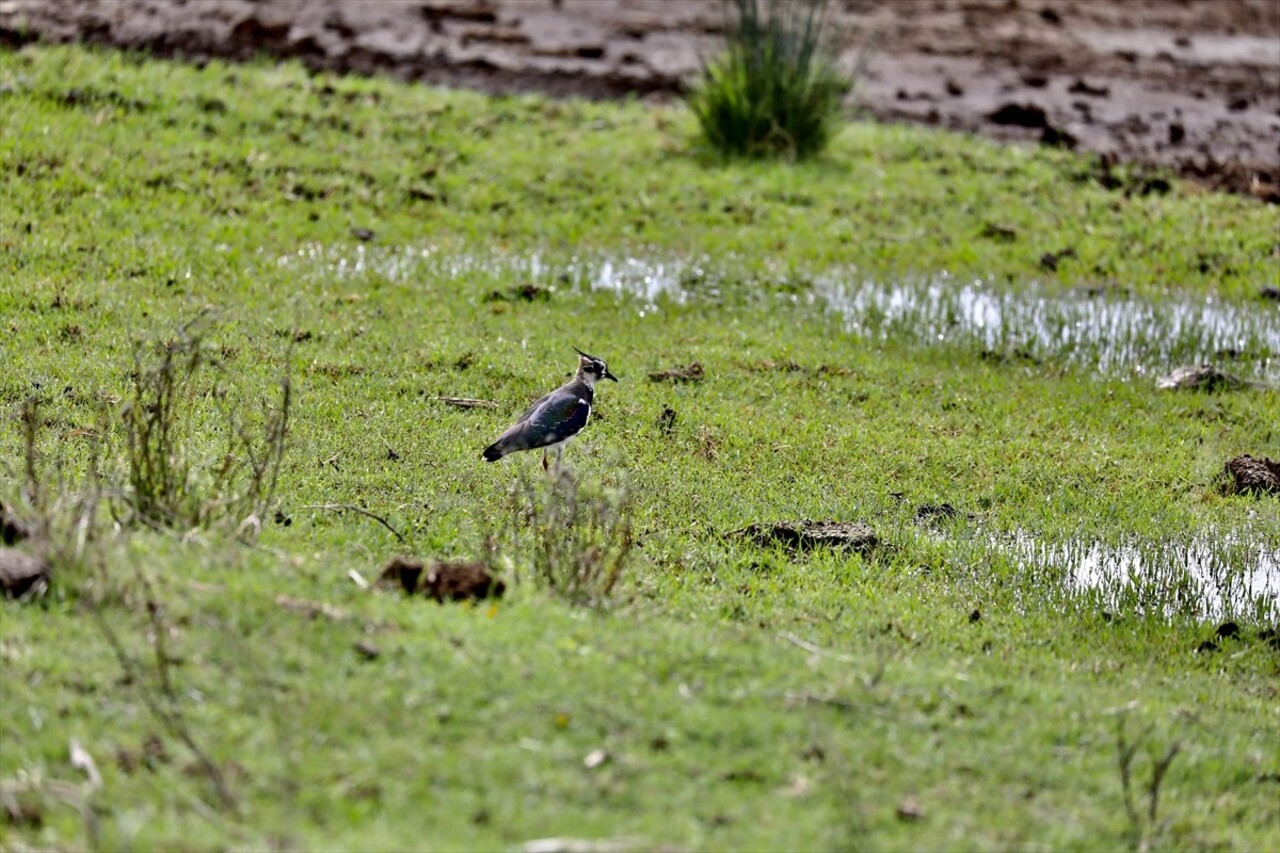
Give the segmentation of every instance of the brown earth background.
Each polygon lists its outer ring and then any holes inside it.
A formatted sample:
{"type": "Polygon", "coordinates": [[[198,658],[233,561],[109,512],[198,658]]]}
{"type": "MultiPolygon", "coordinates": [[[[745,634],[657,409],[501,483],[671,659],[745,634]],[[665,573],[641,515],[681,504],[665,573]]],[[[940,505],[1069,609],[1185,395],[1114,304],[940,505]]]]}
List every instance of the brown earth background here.
{"type": "MultiPolygon", "coordinates": [[[[930,124],[998,137],[1038,141],[1102,153],[1105,161],[1166,167],[1206,184],[1280,202],[1280,0],[834,0],[829,11],[846,62],[863,64],[855,103],[876,119],[930,124]]],[[[541,92],[564,97],[676,96],[717,48],[725,20],[719,0],[108,0],[0,0],[0,44],[79,41],[130,48],[196,61],[213,57],[248,59],[261,54],[295,58],[314,68],[371,74],[498,92],[541,92]]]]}

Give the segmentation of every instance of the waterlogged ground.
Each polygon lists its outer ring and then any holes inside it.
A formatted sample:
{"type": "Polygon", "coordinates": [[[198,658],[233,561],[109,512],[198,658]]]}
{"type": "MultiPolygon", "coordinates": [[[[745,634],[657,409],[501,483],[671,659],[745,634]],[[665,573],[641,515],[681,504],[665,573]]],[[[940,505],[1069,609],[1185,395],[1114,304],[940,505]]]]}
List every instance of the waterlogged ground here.
{"type": "Polygon", "coordinates": [[[29,516],[48,513],[58,545],[50,594],[0,609],[0,842],[11,847],[284,847],[518,849],[541,838],[584,839],[626,849],[797,849],[1007,847],[1277,848],[1277,571],[1280,501],[1226,491],[1222,463],[1241,453],[1280,458],[1276,305],[1258,296],[1274,280],[1275,209],[1183,188],[1154,198],[1094,184],[1088,165],[1060,152],[1007,151],[973,139],[857,124],[815,165],[723,164],[698,151],[678,108],[501,99],[308,74],[295,66],[186,67],[109,54],[30,48],[0,55],[4,131],[0,136],[1,499],[29,516]],[[577,607],[529,581],[539,539],[528,528],[511,540],[513,482],[544,482],[536,457],[482,464],[478,454],[526,405],[572,371],[575,346],[605,357],[622,382],[601,389],[591,424],[565,456],[588,495],[625,488],[638,547],[607,607],[577,607]],[[268,511],[175,529],[130,525],[122,419],[137,363],[173,350],[195,317],[209,362],[186,399],[187,454],[205,479],[223,460],[230,428],[274,413],[280,376],[291,375],[292,403],[284,466],[268,511]],[[447,605],[367,588],[390,556],[478,558],[495,536],[509,589],[503,600],[447,605]],[[867,523],[882,544],[866,554],[762,545],[734,534],[749,525],[808,518],[867,523]],[[1157,391],[1158,373],[1205,360],[1256,384],[1212,393],[1157,391]],[[105,503],[95,522],[79,524],[73,510],[95,456],[105,503]],[[40,399],[32,445],[39,495],[29,486],[22,404],[40,399]]]}
{"type": "MultiPolygon", "coordinates": [[[[981,281],[962,283],[945,273],[892,284],[860,279],[847,269],[808,274],[767,265],[750,271],[740,258],[689,261],[604,257],[553,262],[542,256],[458,255],[431,249],[308,246],[275,261],[304,280],[335,282],[360,289],[390,284],[427,289],[451,282],[491,287],[490,301],[572,299],[586,290],[617,294],[620,308],[643,319],[696,304],[719,306],[783,303],[800,316],[834,313],[851,339],[962,353],[989,361],[1152,385],[1154,378],[1181,366],[1214,363],[1265,385],[1246,392],[1273,396],[1280,373],[1280,312],[1268,304],[1234,303],[1211,297],[1170,293],[1159,299],[1085,288],[1048,288],[1035,282],[1018,288],[981,281]]],[[[1196,536],[1119,543],[1039,537],[1019,530],[979,540],[982,546],[1006,553],[1021,569],[1044,582],[1097,594],[1104,607],[1219,618],[1243,616],[1266,621],[1280,614],[1280,554],[1264,526],[1248,523],[1234,531],[1209,530],[1196,536]]],[[[720,365],[704,364],[704,369],[717,373],[720,365]]]]}
{"type": "Polygon", "coordinates": [[[1137,380],[1159,376],[1188,365],[1215,364],[1242,376],[1280,386],[1280,310],[1264,301],[1240,302],[1179,290],[1136,296],[1122,285],[1065,287],[1033,281],[1015,285],[982,278],[960,281],[946,271],[887,281],[860,274],[856,268],[808,271],[766,262],[752,265],[737,257],[689,260],[602,256],[552,261],[541,255],[461,256],[428,248],[389,249],[309,246],[278,259],[280,265],[311,281],[415,283],[489,280],[495,287],[514,278],[531,285],[546,295],[567,289],[605,290],[631,299],[640,317],[660,310],[660,301],[684,305],[695,299],[711,304],[782,299],[817,306],[838,316],[848,334],[868,340],[979,350],[986,358],[1018,360],[1137,380]]]}

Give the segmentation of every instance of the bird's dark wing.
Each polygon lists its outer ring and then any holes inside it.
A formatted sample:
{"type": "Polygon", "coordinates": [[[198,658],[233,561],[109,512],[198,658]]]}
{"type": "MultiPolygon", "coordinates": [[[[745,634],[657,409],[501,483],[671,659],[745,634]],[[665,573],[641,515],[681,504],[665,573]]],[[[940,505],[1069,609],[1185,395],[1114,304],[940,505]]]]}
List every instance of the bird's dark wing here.
{"type": "Polygon", "coordinates": [[[522,421],[510,429],[502,439],[514,449],[531,449],[554,444],[574,435],[584,427],[589,417],[591,408],[589,400],[571,389],[562,388],[548,395],[536,405],[522,421]]]}
{"type": "Polygon", "coordinates": [[[516,421],[516,425],[520,425],[530,418],[535,411],[557,393],[562,389],[558,389],[545,395],[534,402],[524,411],[516,421]]]}

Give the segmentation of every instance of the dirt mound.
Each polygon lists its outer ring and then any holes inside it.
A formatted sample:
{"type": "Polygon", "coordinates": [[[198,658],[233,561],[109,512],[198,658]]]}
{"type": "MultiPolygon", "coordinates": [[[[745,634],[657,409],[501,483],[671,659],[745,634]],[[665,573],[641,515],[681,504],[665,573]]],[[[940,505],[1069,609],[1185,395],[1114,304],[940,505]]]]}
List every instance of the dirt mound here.
{"type": "Polygon", "coordinates": [[[748,539],[763,547],[779,544],[797,550],[811,550],[818,547],[847,548],[866,554],[871,552],[879,543],[878,537],[869,525],[859,522],[800,520],[795,521],[753,524],[734,532],[737,536],[748,539]]]}
{"type": "Polygon", "coordinates": [[[0,549],[0,591],[5,597],[19,598],[41,595],[48,587],[50,576],[50,567],[46,561],[19,551],[10,549],[0,549]]]}
{"type": "Polygon", "coordinates": [[[396,587],[411,595],[422,594],[438,602],[483,599],[490,597],[499,598],[505,593],[505,583],[499,579],[495,579],[483,563],[468,561],[432,561],[425,563],[417,559],[399,556],[392,559],[383,570],[378,585],[396,587]]]}
{"type": "Polygon", "coordinates": [[[1225,470],[1229,478],[1228,491],[1236,493],[1267,494],[1280,495],[1280,463],[1267,458],[1257,458],[1246,454],[1233,458],[1226,463],[1225,470]]]}
{"type": "MultiPolygon", "coordinates": [[[[1270,0],[1075,2],[1071,0],[849,0],[831,4],[848,60],[868,44],[858,101],[879,119],[917,122],[1104,153],[1125,161],[1163,166],[1215,187],[1280,202],[1280,50],[1280,4],[1270,0]]],[[[198,4],[145,0],[6,0],[0,4],[0,45],[19,46],[34,35],[47,40],[104,43],[196,60],[213,56],[248,60],[262,53],[299,59],[313,68],[362,73],[387,73],[423,82],[505,92],[538,91],[558,96],[605,98],[634,94],[676,95],[716,49],[723,22],[720,0],[461,0],[457,2],[375,3],[358,0],[203,0],[198,4]]]]}

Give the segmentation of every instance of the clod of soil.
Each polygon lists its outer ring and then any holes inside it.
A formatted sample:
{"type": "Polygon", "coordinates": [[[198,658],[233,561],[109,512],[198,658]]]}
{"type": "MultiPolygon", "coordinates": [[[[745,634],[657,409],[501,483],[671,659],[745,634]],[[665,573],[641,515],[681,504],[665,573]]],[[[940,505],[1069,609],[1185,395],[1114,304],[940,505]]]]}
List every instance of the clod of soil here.
{"type": "Polygon", "coordinates": [[[1067,247],[1055,252],[1047,252],[1041,255],[1039,263],[1042,270],[1049,272],[1053,272],[1057,271],[1060,262],[1065,259],[1078,257],[1076,251],[1073,247],[1067,247]]]}
{"type": "Polygon", "coordinates": [[[648,374],[649,379],[656,382],[667,381],[679,383],[684,382],[697,382],[702,380],[705,374],[703,366],[698,362],[694,362],[687,365],[670,368],[666,370],[654,371],[648,374]]]}
{"type": "Polygon", "coordinates": [[[670,436],[674,431],[677,415],[676,411],[668,406],[664,406],[663,410],[656,421],[660,432],[665,436],[670,436]]]}
{"type": "Polygon", "coordinates": [[[918,507],[914,516],[914,521],[919,524],[931,523],[937,520],[953,518],[960,515],[959,511],[949,503],[935,504],[924,504],[918,507]]]}
{"type": "Polygon", "coordinates": [[[753,524],[736,531],[734,535],[748,539],[763,547],[779,544],[798,550],[811,550],[818,547],[847,548],[866,554],[879,545],[878,537],[869,525],[859,522],[800,520],[799,521],[753,524]]]}
{"type": "Polygon", "coordinates": [[[1264,300],[1280,302],[1280,287],[1272,286],[1263,286],[1259,292],[1259,298],[1264,300]]]}
{"type": "Polygon", "coordinates": [[[1244,387],[1249,383],[1208,364],[1175,369],[1172,373],[1157,380],[1156,387],[1162,390],[1192,390],[1212,392],[1222,390],[1232,390],[1244,387]]]}
{"type": "Polygon", "coordinates": [[[548,301],[551,297],[551,290],[531,283],[527,283],[504,290],[493,290],[484,297],[484,302],[519,302],[548,301]]]}
{"type": "Polygon", "coordinates": [[[484,564],[470,561],[430,561],[426,563],[413,558],[396,556],[382,570],[378,583],[381,586],[398,586],[408,595],[421,594],[441,603],[448,601],[478,600],[490,597],[499,598],[505,593],[505,582],[493,577],[484,564]]]}
{"type": "Polygon", "coordinates": [[[42,594],[48,589],[51,573],[49,565],[45,560],[15,550],[5,549],[0,551],[0,589],[5,597],[14,598],[34,597],[42,594]]]}
{"type": "Polygon", "coordinates": [[[1267,458],[1257,458],[1247,454],[1233,458],[1226,463],[1225,470],[1230,479],[1227,489],[1229,493],[1246,494],[1265,494],[1280,495],[1280,463],[1267,458]]]}
{"type": "Polygon", "coordinates": [[[0,539],[6,545],[12,545],[28,538],[33,535],[34,531],[31,525],[13,513],[11,509],[4,503],[0,501],[0,539]]]}
{"type": "Polygon", "coordinates": [[[1068,87],[1067,91],[1072,94],[1079,94],[1091,97],[1105,98],[1109,95],[1110,91],[1109,87],[1102,85],[1091,85],[1082,78],[1078,78],[1068,87]]]}
{"type": "Polygon", "coordinates": [[[1047,115],[1044,109],[1036,105],[1008,102],[1003,104],[998,108],[987,114],[987,119],[996,124],[1017,126],[1029,128],[1044,128],[1049,126],[1047,115]]]}

